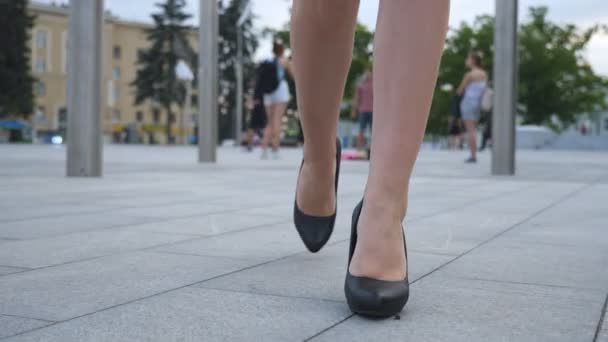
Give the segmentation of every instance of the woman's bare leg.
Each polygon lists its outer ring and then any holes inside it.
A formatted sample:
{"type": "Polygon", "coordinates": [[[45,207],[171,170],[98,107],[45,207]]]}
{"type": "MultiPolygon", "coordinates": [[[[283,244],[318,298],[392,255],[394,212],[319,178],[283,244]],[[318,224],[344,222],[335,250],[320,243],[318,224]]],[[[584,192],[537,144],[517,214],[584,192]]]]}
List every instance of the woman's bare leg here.
{"type": "Polygon", "coordinates": [[[281,136],[283,124],[283,118],[287,108],[287,103],[281,103],[275,105],[275,111],[273,121],[271,124],[274,126],[274,136],[272,142],[272,146],[274,151],[278,151],[280,147],[281,136]]]}
{"type": "Polygon", "coordinates": [[[406,274],[403,238],[401,226],[406,212],[409,182],[415,160],[424,134],[447,28],[450,0],[381,0],[375,43],[374,73],[374,117],[371,162],[363,209],[358,226],[358,238],[355,253],[350,266],[351,274],[392,281],[403,280],[406,274]]]}
{"type": "Polygon", "coordinates": [[[295,75],[299,108],[302,127],[304,134],[304,164],[301,170],[298,183],[297,198],[298,205],[302,211],[310,215],[323,216],[332,215],[335,207],[334,182],[335,168],[335,145],[338,116],[347,74],[350,67],[359,0],[294,0],[292,23],[293,64],[295,75]]]}
{"type": "Polygon", "coordinates": [[[474,121],[469,120],[465,120],[465,125],[468,137],[468,143],[471,154],[471,158],[476,159],[477,155],[477,141],[476,122],[474,121]]]}
{"type": "Polygon", "coordinates": [[[267,123],[264,129],[264,134],[261,145],[263,151],[266,152],[269,146],[271,146],[274,133],[274,129],[273,122],[275,106],[274,103],[270,105],[265,105],[265,109],[267,117],[267,123]]]}

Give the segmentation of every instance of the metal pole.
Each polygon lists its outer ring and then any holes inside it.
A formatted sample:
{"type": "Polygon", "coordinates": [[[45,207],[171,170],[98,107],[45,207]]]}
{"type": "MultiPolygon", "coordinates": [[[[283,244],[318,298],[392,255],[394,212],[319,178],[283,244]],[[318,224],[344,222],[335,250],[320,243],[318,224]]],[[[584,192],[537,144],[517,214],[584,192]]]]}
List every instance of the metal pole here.
{"type": "Polygon", "coordinates": [[[236,112],[235,135],[235,143],[237,147],[241,145],[242,139],[242,133],[243,111],[243,99],[244,95],[243,82],[244,77],[243,74],[243,33],[242,29],[240,25],[238,25],[237,30],[237,52],[236,75],[236,112]]]}
{"type": "Polygon", "coordinates": [[[515,123],[518,87],[518,68],[517,45],[518,15],[518,0],[496,0],[495,56],[494,61],[494,84],[495,92],[492,133],[493,150],[492,165],[492,174],[497,175],[515,175],[515,123]]]}
{"type": "Polygon", "coordinates": [[[199,162],[216,162],[217,126],[217,115],[218,105],[217,101],[218,73],[218,14],[217,1],[213,0],[200,0],[199,51],[199,82],[198,86],[199,96],[198,145],[198,158],[199,162]]]}
{"type": "Polygon", "coordinates": [[[67,177],[100,177],[102,173],[101,99],[102,50],[103,0],[71,0],[70,6],[68,57],[68,90],[67,165],[67,177]]]}
{"type": "Polygon", "coordinates": [[[189,136],[185,132],[185,120],[191,116],[192,112],[192,81],[190,80],[185,81],[186,89],[186,100],[184,108],[182,112],[181,120],[180,124],[181,128],[181,144],[186,145],[188,144],[187,137],[189,136]]]}

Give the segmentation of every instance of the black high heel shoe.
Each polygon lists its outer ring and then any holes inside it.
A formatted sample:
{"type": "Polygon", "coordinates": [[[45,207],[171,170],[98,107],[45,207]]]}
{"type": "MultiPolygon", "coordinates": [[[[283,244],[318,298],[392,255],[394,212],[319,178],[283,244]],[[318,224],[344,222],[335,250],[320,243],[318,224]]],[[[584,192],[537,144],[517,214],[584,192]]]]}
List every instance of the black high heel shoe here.
{"type": "MultiPolygon", "coordinates": [[[[302,240],[309,251],[316,254],[327,242],[332,234],[335,222],[337,210],[337,194],[341,155],[341,145],[339,140],[336,140],[336,162],[335,181],[336,203],[336,209],[332,215],[328,216],[317,216],[307,215],[299,209],[297,202],[297,193],[296,196],[296,200],[294,200],[294,224],[302,240]]],[[[304,161],[302,161],[303,166],[304,161]]]]}
{"type": "MultiPolygon", "coordinates": [[[[402,311],[409,298],[409,283],[407,273],[404,280],[400,281],[385,281],[364,277],[353,276],[348,269],[345,284],[345,293],[348,304],[352,312],[365,316],[380,318],[386,318],[397,314],[402,311]]],[[[362,200],[354,210],[351,229],[351,235],[348,268],[353,256],[357,241],[357,227],[363,204],[362,200]]],[[[406,261],[407,264],[407,247],[405,247],[406,261]]],[[[405,245],[405,236],[404,234],[404,247],[405,245]]]]}

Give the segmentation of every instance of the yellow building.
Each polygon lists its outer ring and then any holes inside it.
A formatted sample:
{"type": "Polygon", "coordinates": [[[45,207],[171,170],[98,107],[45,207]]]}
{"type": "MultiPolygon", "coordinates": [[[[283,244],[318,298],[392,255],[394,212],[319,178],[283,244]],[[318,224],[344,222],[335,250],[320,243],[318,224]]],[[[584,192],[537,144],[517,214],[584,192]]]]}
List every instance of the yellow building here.
{"type": "MultiPolygon", "coordinates": [[[[105,18],[103,37],[103,71],[102,126],[106,141],[120,141],[125,138],[121,133],[128,127],[135,129],[140,137],[139,141],[145,143],[166,143],[164,129],[166,122],[166,115],[162,109],[156,109],[151,100],[138,106],[134,105],[135,89],[129,84],[136,78],[138,51],[148,48],[145,30],[152,27],[148,24],[123,20],[108,14],[105,18]]],[[[37,112],[34,121],[38,131],[64,131],[67,124],[66,98],[67,76],[68,7],[61,5],[49,5],[32,2],[29,8],[30,14],[37,16],[31,37],[31,61],[33,76],[38,80],[34,85],[37,112]]],[[[175,136],[184,131],[184,136],[193,134],[194,126],[194,118],[192,114],[186,114],[179,108],[174,108],[173,132],[175,136]],[[181,122],[185,122],[183,131],[179,127],[181,122]]],[[[197,51],[197,36],[194,30],[189,38],[191,46],[197,51]]]]}

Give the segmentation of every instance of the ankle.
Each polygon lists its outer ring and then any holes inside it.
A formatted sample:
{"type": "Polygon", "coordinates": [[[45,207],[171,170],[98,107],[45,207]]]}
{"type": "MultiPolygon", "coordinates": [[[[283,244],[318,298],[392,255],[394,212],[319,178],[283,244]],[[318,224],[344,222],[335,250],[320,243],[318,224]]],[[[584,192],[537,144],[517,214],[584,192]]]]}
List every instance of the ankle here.
{"type": "Polygon", "coordinates": [[[382,218],[385,222],[387,221],[402,222],[405,216],[407,207],[407,199],[406,195],[389,192],[382,192],[366,191],[364,201],[364,213],[373,217],[382,218]]]}

